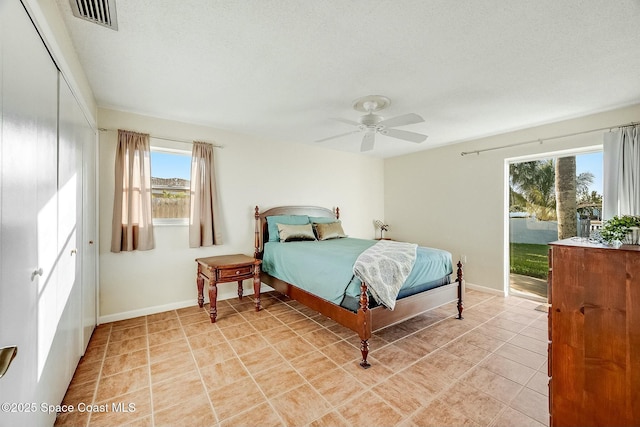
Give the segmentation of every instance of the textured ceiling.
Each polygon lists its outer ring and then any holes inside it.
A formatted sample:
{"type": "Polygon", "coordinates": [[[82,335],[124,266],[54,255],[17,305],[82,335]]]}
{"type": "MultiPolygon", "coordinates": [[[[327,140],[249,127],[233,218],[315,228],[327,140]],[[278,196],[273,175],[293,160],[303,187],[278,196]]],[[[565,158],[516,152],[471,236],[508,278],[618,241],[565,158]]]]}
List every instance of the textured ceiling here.
{"type": "Polygon", "coordinates": [[[426,142],[418,144],[377,135],[375,149],[366,155],[389,157],[461,141],[606,110],[640,102],[640,0],[462,0],[352,0],[225,0],[116,0],[118,32],[71,16],[69,0],[57,1],[99,106],[224,129],[274,140],[323,146],[358,153],[362,133],[320,143],[315,140],[350,131],[351,127],[332,118],[357,120],[361,113],[351,109],[354,99],[375,93],[391,98],[391,105],[379,114],[390,117],[412,112],[422,115],[426,122],[398,128],[430,135],[426,142]]]}

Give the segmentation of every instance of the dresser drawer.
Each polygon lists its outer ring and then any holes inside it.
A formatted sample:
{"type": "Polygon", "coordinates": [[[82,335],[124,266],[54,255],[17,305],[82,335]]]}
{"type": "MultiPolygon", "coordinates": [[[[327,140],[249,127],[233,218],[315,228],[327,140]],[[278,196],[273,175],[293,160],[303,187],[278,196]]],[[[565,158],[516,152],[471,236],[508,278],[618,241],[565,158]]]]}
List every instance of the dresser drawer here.
{"type": "Polygon", "coordinates": [[[241,266],[233,268],[226,268],[217,270],[217,281],[229,280],[233,281],[235,279],[240,277],[249,276],[253,275],[254,271],[254,265],[250,265],[248,266],[241,266]]]}

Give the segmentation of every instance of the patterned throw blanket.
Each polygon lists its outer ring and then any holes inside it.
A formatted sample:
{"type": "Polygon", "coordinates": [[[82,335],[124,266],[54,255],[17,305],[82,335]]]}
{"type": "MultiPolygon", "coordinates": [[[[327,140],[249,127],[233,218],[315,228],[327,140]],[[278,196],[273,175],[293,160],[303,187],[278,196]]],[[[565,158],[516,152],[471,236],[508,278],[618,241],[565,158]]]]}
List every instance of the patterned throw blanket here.
{"type": "Polygon", "coordinates": [[[378,303],[382,304],[391,310],[395,307],[396,299],[400,289],[411,272],[416,259],[417,244],[385,240],[381,240],[360,254],[356,260],[353,269],[354,273],[359,279],[367,284],[369,290],[378,303]]]}

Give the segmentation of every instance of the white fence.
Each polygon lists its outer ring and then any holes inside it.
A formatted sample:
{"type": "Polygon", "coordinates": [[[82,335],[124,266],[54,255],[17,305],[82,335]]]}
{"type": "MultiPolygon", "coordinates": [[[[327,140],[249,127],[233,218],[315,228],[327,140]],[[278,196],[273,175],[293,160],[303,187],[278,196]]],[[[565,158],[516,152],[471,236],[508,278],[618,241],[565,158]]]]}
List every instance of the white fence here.
{"type": "MultiPolygon", "coordinates": [[[[539,221],[534,218],[519,218],[510,218],[510,242],[515,243],[544,244],[558,240],[558,232],[557,221],[539,221]]],[[[602,227],[601,221],[590,221],[589,228],[590,232],[598,230],[602,227]]],[[[582,221],[578,220],[578,230],[580,230],[582,221]]]]}

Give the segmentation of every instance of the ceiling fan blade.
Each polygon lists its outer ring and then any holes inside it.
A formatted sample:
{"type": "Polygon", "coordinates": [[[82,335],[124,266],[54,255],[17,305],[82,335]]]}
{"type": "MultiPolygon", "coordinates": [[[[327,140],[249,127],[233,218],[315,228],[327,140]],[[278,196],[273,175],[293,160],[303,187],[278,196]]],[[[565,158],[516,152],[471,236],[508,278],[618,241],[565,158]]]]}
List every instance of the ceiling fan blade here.
{"type": "Polygon", "coordinates": [[[353,131],[352,131],[325,138],[317,140],[314,141],[317,142],[323,142],[329,140],[338,138],[355,133],[357,133],[361,131],[359,130],[355,130],[353,131]]]}
{"type": "Polygon", "coordinates": [[[427,139],[427,135],[420,134],[418,133],[401,130],[395,129],[386,129],[380,133],[384,135],[416,143],[421,143],[427,139]]]}
{"type": "Polygon", "coordinates": [[[377,124],[387,127],[387,128],[401,126],[418,123],[424,122],[424,119],[420,115],[413,113],[409,113],[384,120],[377,124]]]}
{"type": "Polygon", "coordinates": [[[375,132],[366,132],[363,138],[360,150],[362,152],[369,151],[373,149],[375,138],[375,132]]]}

